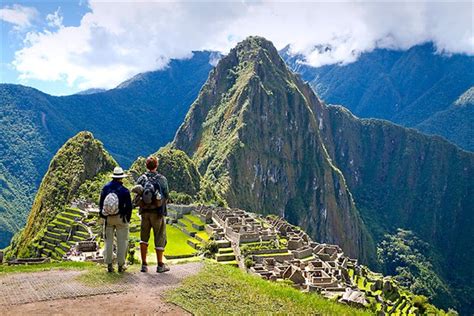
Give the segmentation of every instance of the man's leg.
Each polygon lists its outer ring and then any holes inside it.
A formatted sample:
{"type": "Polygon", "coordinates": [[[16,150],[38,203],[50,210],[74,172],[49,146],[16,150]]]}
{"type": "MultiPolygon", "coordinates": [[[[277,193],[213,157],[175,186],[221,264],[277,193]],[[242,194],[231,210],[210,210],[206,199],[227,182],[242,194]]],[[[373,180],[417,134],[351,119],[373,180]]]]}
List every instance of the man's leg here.
{"type": "Polygon", "coordinates": [[[153,229],[154,227],[155,241],[155,248],[157,257],[157,261],[158,265],[157,270],[158,273],[169,271],[169,267],[164,264],[164,258],[163,258],[165,247],[167,242],[166,235],[166,224],[164,216],[156,214],[156,217],[154,219],[154,224],[153,229]]]}
{"type": "Polygon", "coordinates": [[[104,256],[104,260],[108,267],[108,272],[113,272],[112,264],[113,258],[113,247],[114,235],[115,231],[114,230],[114,226],[110,225],[106,225],[104,229],[105,249],[104,256]]]}
{"type": "Polygon", "coordinates": [[[142,267],[141,271],[143,272],[147,272],[147,255],[148,241],[150,236],[151,226],[150,218],[149,217],[150,213],[143,212],[141,215],[141,221],[140,242],[140,250],[142,263],[142,267]]]}
{"type": "Polygon", "coordinates": [[[117,237],[117,260],[119,268],[119,272],[123,271],[123,267],[125,266],[126,257],[129,241],[129,225],[128,223],[124,223],[122,219],[120,217],[119,219],[120,223],[117,223],[117,227],[116,231],[117,237]]]}
{"type": "Polygon", "coordinates": [[[140,246],[141,258],[142,264],[147,265],[147,253],[148,243],[144,242],[145,241],[140,241],[140,246]]]}
{"type": "Polygon", "coordinates": [[[162,250],[156,249],[157,262],[159,266],[160,265],[163,264],[163,258],[164,250],[162,250]]]}

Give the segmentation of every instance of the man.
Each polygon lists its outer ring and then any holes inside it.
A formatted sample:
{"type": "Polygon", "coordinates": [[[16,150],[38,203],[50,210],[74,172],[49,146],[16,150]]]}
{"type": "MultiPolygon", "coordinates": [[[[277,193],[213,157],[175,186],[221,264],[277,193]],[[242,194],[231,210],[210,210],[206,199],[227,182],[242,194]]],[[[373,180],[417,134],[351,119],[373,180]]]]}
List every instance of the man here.
{"type": "Polygon", "coordinates": [[[112,176],[112,180],[103,187],[99,202],[100,216],[105,219],[104,231],[105,247],[105,253],[104,257],[108,272],[114,272],[112,261],[113,257],[113,247],[114,237],[116,234],[117,240],[117,254],[118,272],[123,272],[126,270],[125,261],[129,240],[129,227],[132,211],[132,204],[129,190],[123,186],[122,179],[127,176],[121,167],[115,167],[112,176]]]}
{"type": "Polygon", "coordinates": [[[140,248],[142,264],[141,272],[148,272],[147,255],[148,244],[151,230],[153,227],[155,248],[158,263],[157,270],[158,273],[169,271],[169,267],[163,263],[163,255],[167,241],[166,236],[166,228],[165,217],[167,214],[167,201],[169,198],[169,191],[167,179],[162,175],[157,173],[158,161],[156,157],[151,156],[146,159],[147,172],[137,179],[137,183],[142,189],[142,194],[138,204],[141,217],[140,248]],[[152,190],[152,198],[147,200],[146,195],[152,190]]]}

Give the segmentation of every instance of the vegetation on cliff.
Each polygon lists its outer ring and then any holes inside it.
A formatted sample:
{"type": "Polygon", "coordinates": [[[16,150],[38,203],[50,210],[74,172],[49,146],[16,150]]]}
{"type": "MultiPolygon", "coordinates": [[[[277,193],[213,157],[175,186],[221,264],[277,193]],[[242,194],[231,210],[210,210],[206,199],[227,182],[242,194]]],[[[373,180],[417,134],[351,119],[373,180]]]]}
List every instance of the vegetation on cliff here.
{"type": "Polygon", "coordinates": [[[101,173],[111,171],[116,164],[114,160],[104,149],[102,143],[95,139],[90,132],[81,132],[65,143],[51,161],[48,171],[44,177],[36,196],[30,213],[25,228],[18,233],[14,238],[8,252],[8,256],[26,257],[34,254],[32,246],[39,233],[44,230],[49,222],[70,203],[77,193],[81,185],[86,181],[92,179],[101,173]]]}
{"type": "Polygon", "coordinates": [[[410,231],[398,229],[396,234],[391,235],[387,234],[383,240],[378,244],[378,257],[384,269],[384,274],[391,275],[403,286],[416,294],[431,298],[432,302],[438,306],[453,306],[458,305],[449,287],[444,280],[442,280],[433,267],[433,264],[427,259],[436,257],[431,245],[419,239],[410,231]]]}

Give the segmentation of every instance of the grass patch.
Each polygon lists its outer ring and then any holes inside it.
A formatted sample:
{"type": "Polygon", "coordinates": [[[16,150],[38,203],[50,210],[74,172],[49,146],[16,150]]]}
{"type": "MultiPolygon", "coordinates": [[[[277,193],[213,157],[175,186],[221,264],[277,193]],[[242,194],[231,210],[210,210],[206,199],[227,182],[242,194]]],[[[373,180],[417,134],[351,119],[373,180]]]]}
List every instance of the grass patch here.
{"type": "Polygon", "coordinates": [[[327,300],[316,294],[303,293],[283,283],[273,283],[245,273],[234,267],[212,263],[207,263],[198,274],[183,281],[182,285],[178,288],[165,293],[167,300],[179,305],[197,315],[214,315],[231,314],[235,315],[266,314],[316,314],[321,313],[335,315],[372,315],[367,311],[361,310],[327,300]]]}
{"type": "MultiPolygon", "coordinates": [[[[167,244],[165,248],[165,256],[168,255],[180,256],[183,255],[194,255],[198,251],[187,244],[187,240],[191,238],[183,232],[177,228],[171,225],[167,224],[166,227],[167,240],[167,244]]],[[[151,230],[149,242],[147,258],[149,263],[156,262],[156,257],[154,249],[155,248],[154,239],[154,234],[153,230],[151,230]]],[[[136,225],[140,225],[140,220],[138,216],[136,210],[132,214],[132,223],[136,225]]],[[[140,239],[140,232],[139,230],[136,232],[130,232],[130,236],[140,239]]],[[[139,251],[136,251],[135,256],[139,263],[139,251]]]]}
{"type": "Polygon", "coordinates": [[[195,235],[199,237],[206,242],[209,241],[209,236],[207,232],[205,231],[198,231],[195,235]]]}
{"type": "Polygon", "coordinates": [[[124,279],[129,272],[138,272],[140,266],[137,264],[128,267],[127,272],[123,273],[117,273],[117,265],[114,265],[115,272],[111,273],[106,272],[106,265],[95,265],[89,269],[86,273],[80,275],[75,279],[89,286],[99,286],[105,283],[114,284],[112,283],[117,283],[124,279]]]}
{"type": "Polygon", "coordinates": [[[188,214],[187,214],[183,216],[184,218],[197,225],[202,225],[204,226],[205,224],[199,217],[194,215],[188,214]]]}
{"type": "Polygon", "coordinates": [[[65,262],[55,262],[39,264],[23,265],[14,265],[10,266],[6,265],[0,265],[0,274],[18,273],[27,272],[35,272],[57,270],[82,270],[95,268],[96,264],[91,262],[77,262],[67,261],[65,262]]]}

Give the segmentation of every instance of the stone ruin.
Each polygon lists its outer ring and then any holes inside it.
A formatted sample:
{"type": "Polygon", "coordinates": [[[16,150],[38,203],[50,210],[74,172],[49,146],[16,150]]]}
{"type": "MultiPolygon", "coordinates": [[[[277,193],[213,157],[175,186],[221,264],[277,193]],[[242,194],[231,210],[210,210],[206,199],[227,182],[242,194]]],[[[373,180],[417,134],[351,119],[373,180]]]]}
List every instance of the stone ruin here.
{"type": "Polygon", "coordinates": [[[97,241],[81,241],[77,242],[75,246],[71,248],[63,258],[63,259],[71,261],[88,261],[102,263],[104,262],[103,251],[100,250],[97,241]]]}
{"type": "Polygon", "coordinates": [[[173,207],[178,210],[176,217],[191,213],[197,216],[206,223],[205,230],[219,244],[219,254],[222,247],[232,247],[233,254],[220,255],[216,253],[216,260],[221,261],[218,256],[223,256],[228,260],[235,258],[239,267],[264,279],[272,281],[281,280],[290,280],[295,287],[307,292],[316,292],[328,298],[335,298],[340,302],[359,307],[370,305],[376,303],[382,306],[382,311],[400,310],[411,311],[418,310],[406,299],[398,294],[390,278],[384,278],[380,275],[369,271],[366,267],[359,265],[357,260],[347,257],[339,246],[315,242],[300,228],[290,224],[282,218],[275,216],[269,216],[265,217],[234,208],[198,206],[173,207]],[[394,302],[381,298],[387,294],[394,299],[394,302]],[[251,266],[247,265],[250,258],[251,266]],[[364,289],[360,288],[362,282],[364,289]]]}

